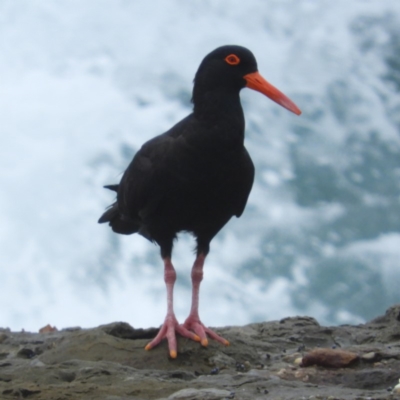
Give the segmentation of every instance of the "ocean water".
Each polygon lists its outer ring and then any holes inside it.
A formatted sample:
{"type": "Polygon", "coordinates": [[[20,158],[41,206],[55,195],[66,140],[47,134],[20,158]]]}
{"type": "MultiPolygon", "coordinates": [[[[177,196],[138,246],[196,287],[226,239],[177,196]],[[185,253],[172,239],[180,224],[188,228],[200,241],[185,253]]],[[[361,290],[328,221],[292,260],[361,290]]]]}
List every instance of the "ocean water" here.
{"type": "MultiPolygon", "coordinates": [[[[231,325],[282,318],[291,315],[308,314],[327,324],[356,323],[375,317],[400,298],[400,8],[395,0],[369,1],[249,0],[245,2],[182,1],[73,0],[66,2],[0,0],[0,326],[34,331],[49,323],[59,328],[78,325],[88,327],[123,319],[136,327],[159,326],[167,311],[162,266],[157,247],[137,235],[126,237],[114,234],[107,226],[97,224],[97,219],[115,197],[101,186],[118,182],[125,167],[143,142],[164,131],[189,113],[193,75],[204,55],[222,44],[239,44],[250,48],[256,56],[261,74],[296,102],[304,113],[298,118],[256,92],[243,90],[241,96],[246,118],[246,145],[256,165],[256,181],[243,217],[231,221],[212,243],[200,295],[200,315],[206,325],[231,325]]],[[[184,320],[190,308],[190,270],[193,260],[193,242],[188,235],[181,235],[172,257],[179,276],[174,294],[177,319],[184,320]]]]}

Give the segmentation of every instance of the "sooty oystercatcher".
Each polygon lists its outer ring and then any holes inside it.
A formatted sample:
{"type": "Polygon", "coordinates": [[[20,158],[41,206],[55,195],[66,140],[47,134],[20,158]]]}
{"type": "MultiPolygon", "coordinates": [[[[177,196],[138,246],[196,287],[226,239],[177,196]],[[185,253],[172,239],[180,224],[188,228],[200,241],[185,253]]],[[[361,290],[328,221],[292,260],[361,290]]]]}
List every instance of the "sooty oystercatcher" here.
{"type": "Polygon", "coordinates": [[[167,315],[158,335],[144,348],[148,350],[158,345],[163,338],[167,338],[170,357],[175,358],[177,354],[176,333],[199,342],[206,347],[208,343],[207,336],[227,346],[228,341],[203,325],[198,315],[199,289],[203,276],[203,265],[209,250],[211,240],[233,216],[240,217],[244,210],[254,180],[254,166],[244,144],[244,132],[245,122],[239,96],[240,90],[246,87],[259,91],[298,116],[301,112],[295,104],[259,74],[255,57],[247,48],[234,45],[218,47],[204,58],[195,76],[192,101],[194,105],[193,112],[166,132],[146,142],[136,154],[124,174],[119,184],[105,187],[117,192],[117,199],[99,219],[99,223],[108,222],[114,232],[122,234],[138,233],[160,246],[164,267],[164,276],[167,292],[167,315]],[[173,311],[173,291],[176,275],[171,259],[173,243],[180,231],[189,232],[194,235],[197,243],[195,259],[191,274],[192,284],[192,302],[189,316],[183,324],[179,324],[173,311]]]}

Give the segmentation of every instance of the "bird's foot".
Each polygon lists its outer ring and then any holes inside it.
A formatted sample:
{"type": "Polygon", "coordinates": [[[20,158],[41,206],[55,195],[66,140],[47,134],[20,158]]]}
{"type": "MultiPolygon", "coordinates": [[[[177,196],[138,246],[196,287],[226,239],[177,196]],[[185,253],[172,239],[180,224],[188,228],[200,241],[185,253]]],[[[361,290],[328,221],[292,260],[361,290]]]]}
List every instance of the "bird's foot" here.
{"type": "Polygon", "coordinates": [[[205,327],[198,317],[196,316],[189,315],[185,322],[181,326],[188,330],[195,332],[200,339],[201,344],[204,346],[208,346],[208,340],[207,335],[212,339],[217,341],[226,346],[230,345],[229,341],[220,336],[213,331],[209,328],[205,327]]]}
{"type": "Polygon", "coordinates": [[[171,358],[177,358],[177,349],[176,332],[182,336],[193,340],[199,342],[201,341],[200,337],[195,333],[192,332],[184,326],[179,324],[175,316],[176,315],[167,315],[167,316],[160,330],[155,338],[151,342],[146,345],[145,350],[149,350],[153,348],[159,344],[165,337],[168,341],[169,353],[171,358]]]}

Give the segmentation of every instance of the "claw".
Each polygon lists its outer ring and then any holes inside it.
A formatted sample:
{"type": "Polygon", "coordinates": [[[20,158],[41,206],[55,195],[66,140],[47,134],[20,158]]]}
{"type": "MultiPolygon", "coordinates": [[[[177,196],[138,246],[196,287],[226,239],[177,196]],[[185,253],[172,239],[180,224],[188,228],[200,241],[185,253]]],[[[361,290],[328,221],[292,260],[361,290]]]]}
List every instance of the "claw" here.
{"type": "Polygon", "coordinates": [[[170,352],[170,356],[173,360],[174,359],[177,357],[177,352],[173,350],[171,350],[170,352]]]}

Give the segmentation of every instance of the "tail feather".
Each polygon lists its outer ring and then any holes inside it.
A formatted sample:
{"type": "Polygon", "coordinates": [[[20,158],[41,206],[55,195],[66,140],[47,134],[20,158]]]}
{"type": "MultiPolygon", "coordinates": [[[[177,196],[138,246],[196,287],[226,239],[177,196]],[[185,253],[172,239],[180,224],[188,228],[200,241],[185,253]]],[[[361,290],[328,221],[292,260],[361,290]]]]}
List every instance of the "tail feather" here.
{"type": "MultiPolygon", "coordinates": [[[[131,220],[127,219],[119,212],[118,204],[119,203],[115,202],[105,211],[98,221],[98,223],[104,223],[108,222],[114,232],[126,235],[136,233],[139,229],[139,225],[135,222],[131,220]]],[[[118,191],[118,185],[108,185],[103,187],[116,192],[118,191]]]]}
{"type": "Polygon", "coordinates": [[[115,203],[110,206],[107,209],[100,218],[99,217],[98,223],[104,223],[113,221],[118,215],[118,205],[119,204],[115,203]]]}
{"type": "Polygon", "coordinates": [[[105,185],[104,188],[108,189],[115,192],[118,192],[119,184],[114,184],[112,185],[105,185]]]}

